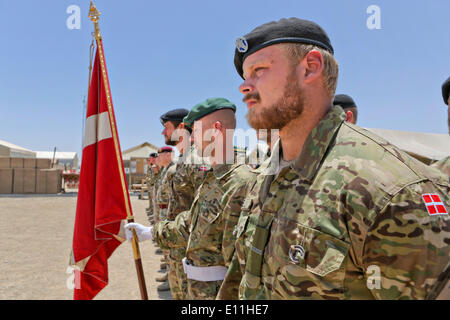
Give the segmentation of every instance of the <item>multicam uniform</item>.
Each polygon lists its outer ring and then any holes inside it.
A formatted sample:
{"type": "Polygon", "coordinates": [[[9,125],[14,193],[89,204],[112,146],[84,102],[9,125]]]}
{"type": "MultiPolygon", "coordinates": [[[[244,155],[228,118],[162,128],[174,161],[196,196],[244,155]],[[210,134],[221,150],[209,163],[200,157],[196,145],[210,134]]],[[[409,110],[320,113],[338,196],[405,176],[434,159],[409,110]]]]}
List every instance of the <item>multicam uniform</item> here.
{"type": "Polygon", "coordinates": [[[341,108],[334,107],[320,122],[309,135],[298,158],[279,171],[270,171],[270,165],[280,153],[278,140],[271,158],[244,203],[237,229],[236,253],[221,290],[234,283],[241,273],[239,296],[243,299],[412,299],[435,298],[442,288],[448,292],[448,279],[450,255],[450,220],[448,214],[450,193],[448,177],[424,165],[372,133],[344,121],[345,115],[341,108]],[[439,209],[444,214],[432,214],[439,209]],[[430,205],[431,195],[436,202],[430,205]]]}
{"type": "Polygon", "coordinates": [[[159,220],[162,221],[167,219],[167,206],[168,206],[171,189],[171,185],[172,179],[175,173],[176,167],[174,162],[171,162],[163,171],[160,178],[160,184],[157,193],[156,199],[159,210],[159,220]]]}
{"type": "Polygon", "coordinates": [[[154,171],[155,165],[152,165],[147,168],[146,178],[147,190],[149,202],[149,212],[147,213],[148,219],[150,223],[153,223],[153,207],[152,198],[153,194],[152,190],[154,185],[154,177],[156,174],[154,171]]]}
{"type": "Polygon", "coordinates": [[[251,173],[245,164],[224,164],[216,166],[213,170],[208,172],[203,183],[197,193],[190,210],[179,214],[172,225],[160,226],[154,230],[154,238],[162,248],[181,244],[186,235],[189,234],[186,252],[185,269],[188,279],[188,298],[193,299],[215,299],[219,288],[234,251],[235,238],[232,233],[239,217],[240,209],[247,191],[248,185],[255,175],[251,173]]]}
{"type": "MultiPolygon", "coordinates": [[[[190,209],[195,196],[195,192],[204,180],[205,172],[200,165],[190,164],[185,160],[189,160],[182,157],[176,165],[176,171],[172,179],[170,197],[167,212],[169,221],[174,221],[179,214],[190,209]]],[[[173,300],[182,300],[187,298],[187,279],[183,267],[182,260],[186,255],[186,247],[188,235],[185,240],[184,238],[180,241],[185,245],[178,247],[169,249],[169,267],[168,277],[173,300]]]]}
{"type": "Polygon", "coordinates": [[[153,219],[155,224],[159,222],[159,208],[157,204],[157,194],[160,183],[160,179],[162,176],[164,169],[164,167],[160,167],[157,173],[153,175],[152,184],[152,201],[153,219]]]}

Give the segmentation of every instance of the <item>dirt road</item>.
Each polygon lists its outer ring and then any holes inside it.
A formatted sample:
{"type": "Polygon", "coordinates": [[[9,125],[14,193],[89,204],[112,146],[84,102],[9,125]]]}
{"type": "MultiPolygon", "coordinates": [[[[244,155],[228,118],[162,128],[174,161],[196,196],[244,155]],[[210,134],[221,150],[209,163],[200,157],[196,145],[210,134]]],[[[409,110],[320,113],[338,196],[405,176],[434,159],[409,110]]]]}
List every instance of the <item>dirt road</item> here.
{"type": "MultiPolygon", "coordinates": [[[[73,291],[68,289],[66,283],[69,276],[66,272],[71,251],[76,203],[76,192],[63,195],[0,195],[0,299],[72,299],[73,291]]],[[[95,299],[140,299],[140,295],[131,246],[129,242],[125,242],[118,247],[109,260],[109,284],[98,295],[95,299]]],[[[155,277],[159,275],[160,255],[155,254],[155,247],[151,241],[147,241],[140,244],[142,258],[149,299],[171,299],[170,292],[157,293],[156,287],[161,283],[155,282],[155,277]]],[[[131,200],[136,222],[148,225],[145,209],[149,202],[145,200],[140,200],[133,195],[131,200]]]]}

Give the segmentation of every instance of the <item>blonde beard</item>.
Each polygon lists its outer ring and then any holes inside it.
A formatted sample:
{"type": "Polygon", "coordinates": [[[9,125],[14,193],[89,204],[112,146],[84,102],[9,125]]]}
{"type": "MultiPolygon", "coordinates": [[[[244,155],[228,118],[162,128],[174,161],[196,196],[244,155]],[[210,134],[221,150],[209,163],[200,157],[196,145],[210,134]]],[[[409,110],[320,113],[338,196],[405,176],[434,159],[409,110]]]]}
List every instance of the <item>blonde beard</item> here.
{"type": "Polygon", "coordinates": [[[260,108],[258,109],[254,107],[249,109],[246,118],[250,126],[255,130],[264,129],[278,129],[280,130],[293,119],[298,118],[302,113],[304,109],[305,100],[298,82],[298,78],[294,70],[287,78],[287,83],[284,89],[282,97],[275,103],[271,106],[260,108]]]}

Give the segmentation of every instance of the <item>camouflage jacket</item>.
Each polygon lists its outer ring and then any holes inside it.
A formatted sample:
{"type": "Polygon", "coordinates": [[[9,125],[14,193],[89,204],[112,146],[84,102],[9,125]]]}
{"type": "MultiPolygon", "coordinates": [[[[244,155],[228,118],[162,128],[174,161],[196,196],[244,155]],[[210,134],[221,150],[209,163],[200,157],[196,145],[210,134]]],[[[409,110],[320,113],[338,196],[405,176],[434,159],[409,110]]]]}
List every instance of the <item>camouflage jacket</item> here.
{"type": "Polygon", "coordinates": [[[278,140],[267,166],[258,177],[243,205],[236,231],[236,252],[222,286],[235,282],[242,275],[238,297],[245,299],[413,299],[434,298],[445,285],[448,279],[450,252],[450,220],[448,214],[433,214],[439,205],[424,205],[432,198],[443,201],[439,210],[446,212],[450,206],[448,177],[424,165],[372,133],[344,121],[345,115],[340,107],[334,107],[319,123],[309,135],[298,158],[280,171],[273,170],[281,151],[278,140]]]}
{"type": "Polygon", "coordinates": [[[215,167],[208,173],[195,198],[191,209],[192,213],[192,219],[190,227],[190,235],[187,247],[186,257],[196,266],[228,266],[234,251],[234,243],[236,239],[233,232],[239,218],[240,212],[247,190],[249,182],[256,176],[251,173],[247,166],[243,164],[223,164],[215,167]]]}
{"type": "Polygon", "coordinates": [[[151,188],[152,194],[152,201],[153,211],[156,217],[160,216],[159,215],[159,208],[157,204],[157,194],[159,187],[161,183],[161,176],[162,178],[165,170],[164,166],[163,168],[162,166],[157,173],[153,174],[153,178],[152,189],[151,188]]]}
{"type": "Polygon", "coordinates": [[[156,165],[152,165],[154,166],[148,167],[146,177],[146,181],[148,188],[149,192],[154,185],[155,185],[156,181],[157,173],[155,173],[155,171],[156,165]]]}
{"type": "Polygon", "coordinates": [[[159,222],[160,223],[155,224],[153,231],[153,237],[156,242],[160,248],[164,250],[168,250],[186,248],[189,237],[189,231],[191,220],[191,211],[187,210],[182,212],[177,215],[173,221],[168,220],[159,222]]]}
{"type": "Polygon", "coordinates": [[[168,220],[175,220],[175,218],[179,213],[190,209],[196,192],[205,178],[207,167],[199,164],[189,164],[184,157],[181,157],[176,165],[175,173],[173,176],[170,186],[170,194],[168,206],[168,220]]]}
{"type": "Polygon", "coordinates": [[[191,218],[191,213],[190,209],[194,198],[207,173],[209,166],[203,164],[197,156],[194,148],[191,148],[188,154],[181,158],[181,162],[174,176],[172,186],[172,194],[170,198],[168,210],[173,221],[163,221],[155,225],[154,232],[154,237],[158,244],[163,249],[175,249],[186,248],[189,235],[189,230],[191,218]],[[188,195],[178,204],[179,199],[176,195],[177,190],[181,190],[182,194],[193,191],[192,195],[188,195]],[[192,196],[192,200],[188,199],[192,196]],[[181,211],[183,209],[186,211],[181,211]]]}
{"type": "Polygon", "coordinates": [[[170,193],[170,188],[172,179],[175,173],[176,167],[175,163],[171,162],[163,171],[160,177],[160,181],[157,192],[157,204],[159,205],[163,205],[167,206],[169,201],[170,193]]]}
{"type": "Polygon", "coordinates": [[[147,167],[146,178],[147,189],[149,197],[150,202],[151,202],[151,198],[152,188],[154,184],[154,178],[156,175],[155,171],[154,173],[154,169],[156,166],[152,165],[154,166],[149,166],[147,167]]]}
{"type": "Polygon", "coordinates": [[[249,182],[255,175],[251,173],[246,165],[220,165],[207,172],[204,181],[197,192],[190,209],[179,214],[173,222],[160,223],[155,226],[154,237],[159,246],[164,249],[187,246],[187,257],[196,266],[207,266],[228,265],[234,250],[234,244],[235,238],[232,233],[239,217],[240,211],[249,182]]]}

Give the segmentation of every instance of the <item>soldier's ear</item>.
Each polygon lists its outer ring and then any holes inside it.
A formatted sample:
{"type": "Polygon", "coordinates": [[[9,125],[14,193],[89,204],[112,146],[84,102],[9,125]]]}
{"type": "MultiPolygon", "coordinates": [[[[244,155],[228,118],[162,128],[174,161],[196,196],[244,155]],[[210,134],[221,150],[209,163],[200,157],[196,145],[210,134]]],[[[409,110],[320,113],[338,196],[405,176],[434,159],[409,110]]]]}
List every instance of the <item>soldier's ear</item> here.
{"type": "Polygon", "coordinates": [[[309,83],[313,81],[319,77],[322,73],[323,67],[324,67],[322,54],[318,51],[316,50],[312,50],[306,54],[301,64],[304,66],[305,70],[304,77],[304,81],[305,83],[309,83]]]}
{"type": "Polygon", "coordinates": [[[354,116],[352,111],[348,110],[346,112],[345,110],[346,116],[346,117],[345,121],[347,122],[354,123],[354,116]]]}
{"type": "Polygon", "coordinates": [[[221,131],[223,126],[222,125],[220,121],[216,121],[214,124],[213,128],[217,130],[221,131]]]}

